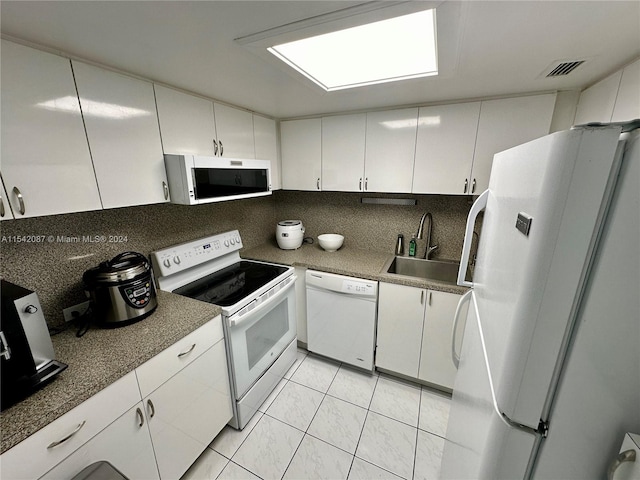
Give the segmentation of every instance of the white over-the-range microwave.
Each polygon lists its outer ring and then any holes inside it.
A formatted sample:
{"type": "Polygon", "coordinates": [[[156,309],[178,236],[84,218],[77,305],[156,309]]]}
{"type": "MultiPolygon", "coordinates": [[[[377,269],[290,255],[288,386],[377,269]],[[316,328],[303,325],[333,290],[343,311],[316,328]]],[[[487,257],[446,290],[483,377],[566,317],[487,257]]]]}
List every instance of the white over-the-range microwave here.
{"type": "Polygon", "coordinates": [[[268,160],[238,159],[189,155],[176,155],[168,154],[164,156],[171,201],[178,204],[192,205],[269,195],[271,194],[270,162],[268,160]]]}

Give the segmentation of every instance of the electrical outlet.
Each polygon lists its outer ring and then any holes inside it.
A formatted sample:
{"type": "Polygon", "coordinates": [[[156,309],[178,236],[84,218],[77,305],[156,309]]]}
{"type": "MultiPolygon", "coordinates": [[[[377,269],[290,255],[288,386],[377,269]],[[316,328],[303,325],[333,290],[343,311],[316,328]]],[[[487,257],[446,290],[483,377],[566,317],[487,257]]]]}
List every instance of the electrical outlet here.
{"type": "Polygon", "coordinates": [[[86,313],[90,306],[90,301],[86,301],[79,304],[63,309],[63,313],[65,322],[68,322],[74,320],[79,317],[86,313]]]}

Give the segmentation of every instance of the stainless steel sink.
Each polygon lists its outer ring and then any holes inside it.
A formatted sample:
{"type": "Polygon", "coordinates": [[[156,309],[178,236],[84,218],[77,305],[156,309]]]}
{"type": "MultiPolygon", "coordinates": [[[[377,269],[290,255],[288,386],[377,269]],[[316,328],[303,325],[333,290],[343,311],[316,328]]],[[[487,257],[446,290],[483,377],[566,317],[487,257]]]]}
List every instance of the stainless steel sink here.
{"type": "MultiPolygon", "coordinates": [[[[410,257],[404,257],[396,256],[386,267],[383,271],[390,274],[426,279],[456,285],[459,267],[459,262],[451,261],[445,261],[427,260],[410,257]]],[[[470,280],[470,272],[467,271],[466,279],[470,280]]]]}

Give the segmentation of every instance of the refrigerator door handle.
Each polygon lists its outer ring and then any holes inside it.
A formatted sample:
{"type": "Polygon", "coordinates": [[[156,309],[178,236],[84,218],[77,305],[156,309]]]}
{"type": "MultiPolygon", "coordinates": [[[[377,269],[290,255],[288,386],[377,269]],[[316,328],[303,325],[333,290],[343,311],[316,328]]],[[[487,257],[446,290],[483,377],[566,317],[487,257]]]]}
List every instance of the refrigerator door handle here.
{"type": "Polygon", "coordinates": [[[451,354],[453,363],[456,369],[458,369],[460,357],[456,350],[456,338],[457,328],[459,320],[462,307],[465,303],[469,301],[473,293],[473,290],[468,290],[460,299],[456,308],[454,316],[454,320],[452,328],[451,339],[451,354]]]}
{"type": "Polygon", "coordinates": [[[475,222],[477,217],[486,207],[489,194],[489,190],[486,190],[480,195],[474,203],[468,215],[461,260],[458,273],[457,284],[461,286],[473,287],[473,282],[465,281],[466,273],[468,268],[471,248],[473,239],[473,234],[475,222]]]}

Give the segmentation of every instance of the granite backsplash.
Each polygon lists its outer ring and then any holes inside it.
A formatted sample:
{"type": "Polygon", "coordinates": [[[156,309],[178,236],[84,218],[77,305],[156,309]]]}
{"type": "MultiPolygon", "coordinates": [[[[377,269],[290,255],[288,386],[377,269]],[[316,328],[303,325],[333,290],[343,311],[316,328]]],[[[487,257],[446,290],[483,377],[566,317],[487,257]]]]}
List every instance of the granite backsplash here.
{"type": "MultiPolygon", "coordinates": [[[[455,196],[401,195],[318,192],[276,191],[272,196],[194,206],[160,204],[24,219],[3,221],[0,225],[1,245],[0,277],[38,292],[49,326],[55,327],[63,323],[62,309],[86,300],[81,279],[84,271],[124,251],[136,251],[147,255],[154,250],[235,229],[239,230],[246,249],[270,242],[275,244],[275,227],[278,220],[301,219],[306,228],[306,236],[316,237],[323,233],[342,233],[346,244],[359,249],[366,249],[393,254],[398,233],[405,235],[405,253],[412,235],[416,233],[421,215],[431,211],[434,220],[432,243],[439,245],[434,258],[456,259],[460,256],[466,219],[470,206],[470,197],[455,196]],[[363,196],[385,198],[411,198],[417,201],[416,206],[374,205],[360,203],[363,196]],[[43,242],[17,242],[18,237],[42,236],[43,242]]],[[[418,241],[418,255],[424,254],[425,239],[418,241]]]]}

